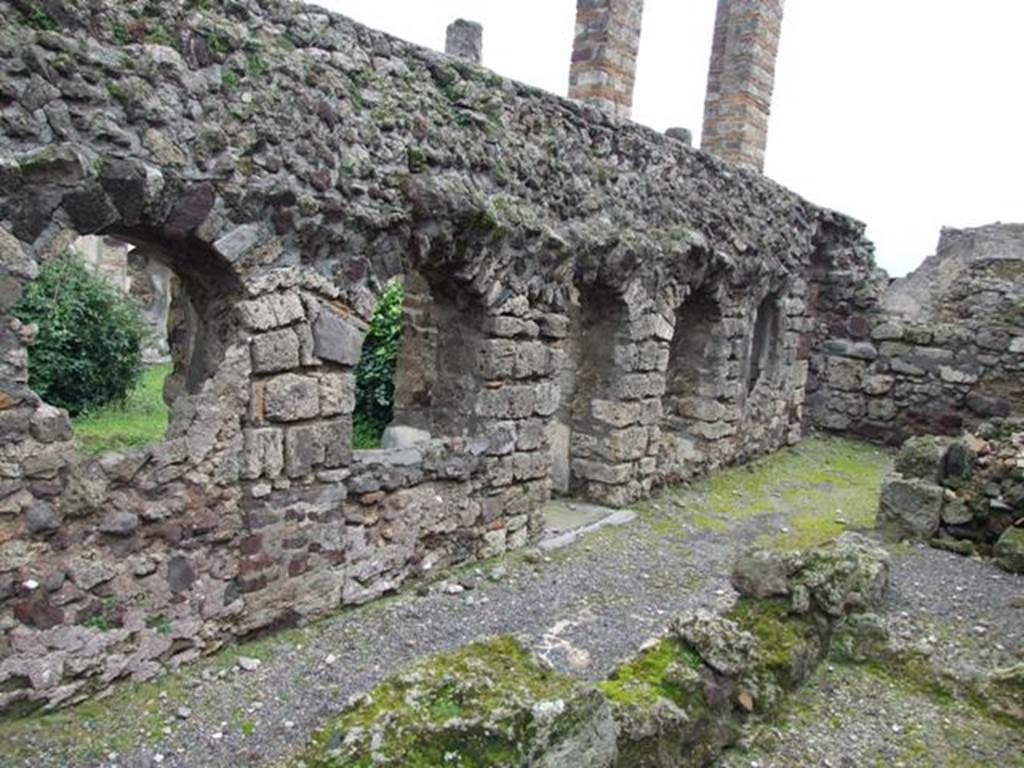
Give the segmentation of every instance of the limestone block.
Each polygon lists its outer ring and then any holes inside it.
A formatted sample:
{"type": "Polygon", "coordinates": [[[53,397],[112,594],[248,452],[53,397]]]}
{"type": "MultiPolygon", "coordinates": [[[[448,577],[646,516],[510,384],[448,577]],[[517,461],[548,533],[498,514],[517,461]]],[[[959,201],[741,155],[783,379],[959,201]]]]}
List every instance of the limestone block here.
{"type": "Polygon", "coordinates": [[[301,299],[297,293],[289,292],[287,293],[276,293],[240,303],[239,310],[242,321],[250,330],[261,331],[270,330],[291,324],[305,318],[305,312],[301,299]]]}
{"type": "Polygon", "coordinates": [[[356,391],[355,375],[351,373],[332,373],[318,373],[320,410],[323,416],[332,416],[352,413],[355,407],[356,391]]]}
{"type": "Polygon", "coordinates": [[[254,373],[269,373],[289,370],[300,366],[299,338],[293,329],[287,328],[258,335],[253,338],[251,348],[253,369],[254,373]]]}
{"type": "Polygon", "coordinates": [[[264,415],[269,421],[290,422],[314,418],[320,414],[320,382],[314,377],[288,373],[274,377],[266,382],[264,393],[264,415]]]}
{"type": "Polygon", "coordinates": [[[243,479],[257,479],[261,477],[274,478],[280,476],[284,468],[284,437],[281,429],[273,428],[247,429],[244,434],[244,457],[242,475],[243,479]]]}
{"type": "Polygon", "coordinates": [[[611,430],[607,436],[599,442],[599,452],[610,461],[616,463],[639,459],[646,455],[649,434],[648,428],[641,426],[611,430]]]}
{"type": "Polygon", "coordinates": [[[630,463],[613,464],[574,457],[571,463],[572,475],[576,477],[613,485],[627,482],[632,477],[634,470],[634,465],[630,463]]]}
{"type": "Polygon", "coordinates": [[[940,524],[942,507],[944,499],[944,490],[939,486],[923,480],[895,475],[886,480],[882,489],[877,519],[877,523],[880,528],[894,530],[899,533],[923,540],[931,539],[937,532],[940,524]]]}
{"type": "MultiPolygon", "coordinates": [[[[323,449],[322,464],[329,468],[336,468],[350,464],[353,456],[351,419],[346,417],[323,422],[318,425],[318,439],[323,449]]],[[[407,451],[408,454],[418,454],[418,451],[407,451]]]]}
{"type": "Polygon", "coordinates": [[[517,430],[516,449],[522,451],[532,451],[544,447],[547,443],[547,426],[549,422],[545,419],[535,418],[517,422],[517,430]]]}
{"type": "Polygon", "coordinates": [[[718,421],[724,418],[727,413],[726,407],[716,400],[711,398],[692,397],[676,400],[676,411],[681,416],[711,422],[718,421]]]}
{"type": "Polygon", "coordinates": [[[477,415],[488,418],[513,419],[526,418],[533,415],[536,403],[535,387],[527,385],[505,385],[494,389],[485,389],[480,392],[477,399],[476,410],[477,415]]]}
{"type": "Polygon", "coordinates": [[[699,422],[690,426],[689,431],[696,436],[702,437],[708,440],[718,440],[733,435],[737,433],[737,425],[724,421],[710,423],[706,422],[699,422]]]}
{"type": "Polygon", "coordinates": [[[365,331],[352,317],[344,315],[330,306],[323,306],[317,316],[313,329],[316,357],[347,366],[356,366],[360,360],[365,331]]]}
{"type": "Polygon", "coordinates": [[[535,452],[518,452],[513,455],[513,476],[515,480],[521,481],[545,477],[548,473],[550,465],[550,457],[546,452],[537,451],[535,452]]]}
{"type": "Polygon", "coordinates": [[[638,401],[623,402],[614,400],[593,399],[591,403],[591,416],[596,420],[614,427],[626,427],[639,423],[644,413],[644,404],[638,401]]]}
{"type": "Polygon", "coordinates": [[[1009,352],[1016,354],[1024,354],[1024,336],[1020,336],[1012,339],[1009,345],[1009,352]]]}
{"type": "Polygon", "coordinates": [[[289,428],[285,435],[285,466],[288,477],[293,478],[301,477],[311,474],[315,466],[323,464],[325,456],[325,446],[322,440],[321,424],[309,424],[289,428]]]}
{"type": "Polygon", "coordinates": [[[608,396],[613,399],[630,400],[637,400],[655,397],[661,397],[665,391],[665,375],[661,373],[627,373],[619,376],[608,386],[608,396]]]}
{"type": "Polygon", "coordinates": [[[382,438],[382,448],[387,450],[408,448],[430,440],[432,436],[427,431],[407,426],[391,424],[385,428],[382,438]]]}

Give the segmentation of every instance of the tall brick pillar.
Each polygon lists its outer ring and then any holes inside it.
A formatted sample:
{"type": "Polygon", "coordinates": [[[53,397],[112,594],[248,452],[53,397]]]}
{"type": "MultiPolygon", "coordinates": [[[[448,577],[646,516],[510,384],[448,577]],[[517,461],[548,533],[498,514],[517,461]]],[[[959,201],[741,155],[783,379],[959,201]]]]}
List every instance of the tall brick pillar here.
{"type": "Polygon", "coordinates": [[[569,97],[610,111],[626,118],[631,114],[636,65],[641,31],[643,0],[577,0],[576,30],[570,72],[569,97]]]}
{"type": "Polygon", "coordinates": [[[782,25],[784,0],[718,0],[718,4],[705,105],[702,149],[739,165],[759,171],[763,170],[776,61],[782,25]]]}
{"type": "Polygon", "coordinates": [[[482,60],[482,45],[483,29],[481,24],[463,19],[457,19],[446,29],[446,53],[450,55],[465,59],[479,65],[482,60]]]}

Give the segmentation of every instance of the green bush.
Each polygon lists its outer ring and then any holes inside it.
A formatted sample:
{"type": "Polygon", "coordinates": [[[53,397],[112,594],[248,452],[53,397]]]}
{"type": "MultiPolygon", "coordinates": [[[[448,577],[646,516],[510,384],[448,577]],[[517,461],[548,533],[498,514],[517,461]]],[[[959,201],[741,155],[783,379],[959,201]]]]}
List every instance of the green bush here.
{"type": "Polygon", "coordinates": [[[39,331],[36,341],[29,349],[29,384],[46,402],[66,409],[73,415],[125,398],[139,380],[143,370],[142,353],[149,331],[138,306],[106,278],[94,273],[78,254],[69,251],[42,267],[37,278],[28,285],[12,313],[22,322],[38,324],[39,331]]]}
{"type": "Polygon", "coordinates": [[[363,347],[361,359],[356,369],[356,403],[353,418],[353,443],[356,448],[370,448],[378,446],[382,432],[393,417],[394,382],[402,325],[403,286],[397,282],[385,288],[374,314],[363,347]]]}

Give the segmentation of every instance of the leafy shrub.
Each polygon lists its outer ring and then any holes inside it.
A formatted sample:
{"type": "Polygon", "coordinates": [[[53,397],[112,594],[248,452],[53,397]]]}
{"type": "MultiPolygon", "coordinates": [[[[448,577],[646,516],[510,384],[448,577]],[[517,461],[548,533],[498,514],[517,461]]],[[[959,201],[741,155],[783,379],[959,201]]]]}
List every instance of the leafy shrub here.
{"type": "Polygon", "coordinates": [[[353,443],[356,448],[370,448],[379,445],[381,434],[393,417],[394,382],[402,325],[403,286],[397,282],[386,288],[379,301],[364,342],[361,359],[356,369],[356,403],[353,418],[353,443]]]}
{"type": "Polygon", "coordinates": [[[139,308],[128,296],[105,278],[94,273],[78,254],[69,251],[42,267],[37,278],[28,285],[12,313],[22,322],[38,324],[39,331],[36,341],[29,349],[29,385],[49,403],[67,409],[73,416],[116,400],[123,400],[142,375],[142,351],[149,332],[139,308]]]}

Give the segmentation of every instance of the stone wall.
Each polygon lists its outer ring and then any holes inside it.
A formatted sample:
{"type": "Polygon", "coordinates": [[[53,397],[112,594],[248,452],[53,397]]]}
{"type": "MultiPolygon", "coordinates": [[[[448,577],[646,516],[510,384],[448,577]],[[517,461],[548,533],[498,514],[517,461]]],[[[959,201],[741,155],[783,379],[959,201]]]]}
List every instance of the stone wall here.
{"type": "Polygon", "coordinates": [[[45,0],[31,5],[0,0],[0,693],[0,704],[73,701],[121,677],[148,677],[248,632],[300,621],[372,599],[427,571],[523,545],[537,529],[535,511],[556,484],[603,503],[629,503],[665,482],[774,449],[798,438],[814,318],[815,258],[871,257],[859,224],[811,205],[774,183],[604,112],[507,80],[465,62],[412,46],[310,7],[272,0],[192,7],[137,2],[74,4],[45,0]],[[27,349],[34,333],[8,314],[22,289],[67,236],[112,235],[153,253],[181,282],[169,319],[171,424],[165,441],[151,447],[91,458],[77,454],[66,414],[43,403],[28,386],[27,349]],[[354,370],[377,298],[390,280],[420,278],[434,347],[403,350],[402,359],[435,360],[434,379],[421,380],[421,434],[380,452],[351,450],[354,370]]]}
{"type": "Polygon", "coordinates": [[[822,267],[818,336],[809,343],[816,349],[810,386],[814,423],[826,429],[897,443],[914,434],[954,435],[986,418],[1024,413],[1024,226],[994,225],[971,230],[943,230],[937,253],[916,272],[888,287],[884,276],[855,266],[864,262],[853,259],[854,269],[822,267]]]}

